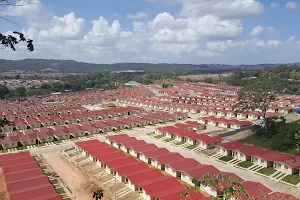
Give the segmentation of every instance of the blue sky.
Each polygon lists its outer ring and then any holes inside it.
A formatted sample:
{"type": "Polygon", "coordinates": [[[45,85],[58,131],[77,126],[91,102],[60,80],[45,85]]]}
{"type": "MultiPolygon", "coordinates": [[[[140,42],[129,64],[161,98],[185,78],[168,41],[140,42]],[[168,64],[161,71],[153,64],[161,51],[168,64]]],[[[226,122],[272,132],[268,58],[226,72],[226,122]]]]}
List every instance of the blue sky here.
{"type": "MultiPolygon", "coordinates": [[[[34,0],[34,4],[18,7],[6,7],[7,11],[4,15],[11,20],[20,24],[25,35],[34,40],[36,51],[29,53],[19,44],[16,52],[12,52],[7,49],[1,50],[0,58],[9,59],[36,58],[69,59],[79,61],[101,63],[130,62],[149,62],[156,63],[163,62],[192,63],[196,64],[207,63],[243,64],[300,62],[300,31],[298,19],[300,19],[300,2],[283,0],[279,1],[265,0],[132,0],[128,1],[114,0],[88,0],[84,4],[80,1],[62,0],[34,0]]],[[[1,20],[0,32],[8,32],[12,30],[18,30],[17,26],[1,20]]]]}

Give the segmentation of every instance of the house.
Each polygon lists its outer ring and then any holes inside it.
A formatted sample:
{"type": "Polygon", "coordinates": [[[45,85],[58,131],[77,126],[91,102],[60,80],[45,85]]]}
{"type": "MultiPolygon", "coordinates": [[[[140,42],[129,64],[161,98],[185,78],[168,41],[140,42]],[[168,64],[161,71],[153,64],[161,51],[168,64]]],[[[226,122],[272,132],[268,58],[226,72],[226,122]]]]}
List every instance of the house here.
{"type": "Polygon", "coordinates": [[[277,160],[285,159],[285,158],[289,157],[289,156],[280,152],[272,150],[266,150],[262,149],[256,152],[252,153],[251,158],[252,163],[256,165],[259,165],[266,168],[269,167],[274,167],[274,161],[277,160]]]}
{"type": "MultiPolygon", "coordinates": [[[[260,183],[251,181],[244,181],[242,183],[247,194],[248,195],[253,199],[262,199],[270,193],[273,191],[271,190],[265,186],[260,183]]],[[[245,194],[240,197],[241,199],[245,199],[247,198],[245,194]]],[[[233,198],[231,198],[231,200],[235,199],[233,198]]]]}
{"type": "Polygon", "coordinates": [[[68,130],[71,136],[74,137],[81,137],[86,135],[85,132],[85,131],[80,125],[76,124],[70,124],[72,125],[67,125],[68,130]]]}
{"type": "Polygon", "coordinates": [[[243,121],[239,120],[238,120],[233,119],[229,121],[230,126],[229,127],[229,128],[234,129],[240,129],[240,128],[252,125],[252,122],[244,120],[243,121]]]}
{"type": "Polygon", "coordinates": [[[6,135],[6,137],[0,141],[1,146],[2,144],[3,149],[9,149],[18,147],[19,137],[19,135],[15,133],[11,133],[8,135],[6,135]]]}
{"type": "Polygon", "coordinates": [[[117,118],[113,119],[115,120],[123,124],[124,124],[126,129],[130,129],[134,128],[138,126],[138,123],[130,120],[123,117],[119,117],[121,118],[117,118]]]}
{"type": "Polygon", "coordinates": [[[33,145],[37,143],[38,135],[39,132],[37,131],[24,131],[22,135],[21,133],[19,136],[19,140],[23,146],[33,145]]]}
{"type": "Polygon", "coordinates": [[[123,139],[128,138],[132,138],[130,137],[126,134],[121,134],[119,135],[107,136],[105,140],[106,143],[112,146],[116,146],[114,147],[118,148],[118,145],[113,145],[116,144],[115,140],[123,139]]]}
{"type": "Polygon", "coordinates": [[[181,154],[177,153],[169,153],[169,154],[158,156],[154,158],[151,159],[151,165],[163,171],[165,171],[165,166],[169,164],[175,163],[179,161],[181,161],[185,159],[181,154]]]}
{"type": "Polygon", "coordinates": [[[206,134],[195,134],[193,135],[187,136],[191,139],[187,141],[189,141],[193,140],[193,145],[199,145],[200,148],[205,149],[210,149],[215,148],[216,145],[222,142],[222,138],[218,136],[210,136],[206,134]]]}
{"type": "Polygon", "coordinates": [[[282,154],[286,156],[282,156],[274,159],[274,161],[273,168],[277,170],[287,174],[292,175],[299,173],[300,167],[300,158],[299,156],[295,156],[286,154],[282,154]]]}
{"type": "Polygon", "coordinates": [[[41,128],[38,133],[38,139],[39,139],[41,143],[51,142],[54,141],[54,130],[51,128],[41,128]]]}
{"type": "Polygon", "coordinates": [[[204,175],[207,174],[216,175],[220,173],[220,171],[216,168],[210,165],[200,165],[193,168],[188,169],[181,173],[181,180],[191,185],[195,185],[192,182],[193,178],[199,178],[200,180],[204,180],[204,175]]]}
{"type": "Polygon", "coordinates": [[[193,127],[193,130],[197,131],[201,130],[205,130],[206,128],[206,126],[204,124],[196,122],[197,121],[186,121],[185,124],[187,124],[193,127]]]}
{"type": "Polygon", "coordinates": [[[125,154],[122,155],[124,156],[116,159],[110,160],[105,162],[105,169],[108,174],[116,174],[116,168],[118,168],[122,167],[135,165],[138,161],[134,158],[130,156],[126,156],[125,154]]]}
{"type": "Polygon", "coordinates": [[[132,115],[128,116],[127,115],[126,119],[130,120],[136,123],[137,125],[137,127],[144,126],[148,125],[149,123],[150,122],[146,120],[132,115]]]}
{"type": "Polygon", "coordinates": [[[226,142],[228,143],[224,143],[216,144],[215,147],[217,150],[218,154],[220,154],[224,156],[228,156],[233,154],[233,150],[234,150],[244,147],[244,144],[243,144],[239,142],[226,142]]]}
{"type": "Polygon", "coordinates": [[[117,121],[112,119],[107,119],[109,120],[105,120],[104,123],[112,127],[113,130],[120,130],[125,129],[125,124],[123,124],[117,121]]]}
{"type": "Polygon", "coordinates": [[[251,155],[256,154],[261,154],[259,153],[263,151],[264,150],[258,147],[253,145],[245,145],[241,147],[232,151],[232,156],[236,159],[242,161],[247,161],[251,160],[251,155]]]}
{"type": "Polygon", "coordinates": [[[66,127],[64,126],[56,126],[54,129],[53,134],[55,139],[59,140],[68,139],[70,138],[70,133],[66,127]]]}
{"type": "Polygon", "coordinates": [[[132,148],[140,146],[143,146],[147,144],[144,140],[135,140],[137,141],[132,141],[126,142],[122,144],[121,142],[120,145],[120,149],[126,153],[128,153],[129,153],[129,155],[132,150],[132,148]]]}
{"type": "Polygon", "coordinates": [[[178,162],[170,163],[165,165],[165,171],[172,176],[180,179],[181,177],[181,173],[183,173],[187,170],[194,168],[201,165],[199,162],[194,159],[190,158],[186,158],[182,160],[178,160],[178,162]]]}
{"type": "Polygon", "coordinates": [[[132,174],[136,174],[141,172],[148,171],[149,169],[148,165],[142,162],[136,162],[135,164],[127,166],[120,167],[116,168],[117,173],[116,174],[116,179],[121,182],[128,183],[128,179],[127,176],[130,176],[132,174]]]}
{"type": "Polygon", "coordinates": [[[131,147],[129,150],[129,154],[139,159],[140,158],[140,154],[144,152],[150,151],[158,149],[158,147],[156,145],[152,144],[146,144],[144,145],[131,147]]]}
{"type": "Polygon", "coordinates": [[[93,124],[94,127],[98,128],[99,132],[105,133],[108,132],[112,131],[114,128],[114,127],[107,124],[101,121],[94,121],[93,124]]]}
{"type": "Polygon", "coordinates": [[[154,159],[160,156],[166,155],[171,153],[170,152],[170,151],[165,148],[159,148],[157,149],[150,150],[148,151],[144,151],[141,153],[140,154],[140,160],[141,160],[146,163],[151,164],[152,164],[152,159],[154,159]]]}

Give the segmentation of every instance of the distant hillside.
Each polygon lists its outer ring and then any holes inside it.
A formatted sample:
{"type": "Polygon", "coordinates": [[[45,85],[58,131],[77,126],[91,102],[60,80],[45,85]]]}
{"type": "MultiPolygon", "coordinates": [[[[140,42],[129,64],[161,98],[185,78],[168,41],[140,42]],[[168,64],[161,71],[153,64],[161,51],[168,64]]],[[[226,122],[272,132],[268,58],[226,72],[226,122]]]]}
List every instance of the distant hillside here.
{"type": "Polygon", "coordinates": [[[247,65],[240,65],[234,66],[230,65],[208,64],[193,65],[191,64],[167,64],[163,63],[159,64],[141,63],[127,63],[105,64],[97,64],[78,62],[70,60],[56,60],[40,59],[36,59],[14,60],[16,61],[0,59],[0,71],[18,70],[33,71],[40,71],[45,68],[51,68],[57,70],[61,72],[100,72],[107,71],[130,70],[157,71],[179,72],[189,74],[214,73],[219,73],[231,71],[238,68],[250,68],[269,67],[273,67],[278,64],[247,65]]]}

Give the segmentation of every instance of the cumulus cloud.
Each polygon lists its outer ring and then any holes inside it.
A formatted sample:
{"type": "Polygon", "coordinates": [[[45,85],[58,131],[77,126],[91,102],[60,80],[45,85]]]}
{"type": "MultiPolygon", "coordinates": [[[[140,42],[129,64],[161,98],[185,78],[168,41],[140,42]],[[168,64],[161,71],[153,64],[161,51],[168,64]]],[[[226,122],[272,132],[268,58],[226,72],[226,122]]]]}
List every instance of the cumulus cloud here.
{"type": "Polygon", "coordinates": [[[127,18],[136,20],[148,17],[148,14],[145,12],[139,12],[135,14],[129,14],[128,13],[127,18]]]}
{"type": "Polygon", "coordinates": [[[190,16],[196,17],[200,17],[208,14],[212,14],[221,18],[229,18],[238,19],[243,18],[260,15],[265,10],[262,4],[255,0],[189,0],[182,1],[183,7],[180,13],[181,16],[191,17],[190,16]]]}
{"type": "Polygon", "coordinates": [[[250,34],[251,36],[256,37],[262,35],[264,32],[264,27],[257,25],[259,26],[254,27],[250,34]]]}
{"type": "Polygon", "coordinates": [[[20,1],[16,1],[16,5],[13,5],[9,6],[4,10],[3,14],[4,15],[15,17],[20,17],[33,18],[38,16],[36,15],[40,15],[40,13],[42,6],[40,0],[18,0],[20,1]]]}
{"type": "MultiPolygon", "coordinates": [[[[283,55],[288,51],[292,54],[300,51],[300,47],[293,37],[285,41],[273,40],[241,39],[244,31],[243,18],[259,15],[263,12],[263,7],[257,0],[160,0],[156,3],[163,1],[167,3],[179,3],[183,6],[178,16],[166,12],[158,13],[155,17],[144,21],[139,21],[145,14],[136,13],[126,17],[133,19],[132,28],[126,29],[119,20],[108,21],[104,16],[100,16],[90,21],[78,17],[72,12],[68,14],[56,16],[52,14],[46,19],[41,16],[31,18],[26,16],[25,20],[30,21],[27,27],[22,30],[26,37],[34,39],[35,51],[29,53],[24,45],[17,45],[17,52],[6,49],[1,52],[0,58],[10,59],[33,58],[72,59],[79,61],[102,63],[127,62],[168,62],[191,63],[244,63],[259,62],[259,58],[264,59],[270,54],[270,58],[279,59],[284,58],[278,54],[283,55]],[[92,26],[87,30],[85,24],[91,22],[92,26]],[[193,9],[188,14],[188,8],[193,9]]],[[[276,32],[274,27],[268,27],[257,26],[252,31],[253,37],[263,34],[265,30],[269,32],[276,32]]],[[[37,3],[36,7],[30,8],[32,13],[42,13],[43,5],[37,3]]],[[[13,15],[21,17],[23,11],[15,10],[13,15]]],[[[291,58],[299,59],[299,55],[291,58]]]]}
{"type": "Polygon", "coordinates": [[[286,3],[286,8],[291,9],[297,9],[297,3],[292,1],[290,1],[286,3]]]}

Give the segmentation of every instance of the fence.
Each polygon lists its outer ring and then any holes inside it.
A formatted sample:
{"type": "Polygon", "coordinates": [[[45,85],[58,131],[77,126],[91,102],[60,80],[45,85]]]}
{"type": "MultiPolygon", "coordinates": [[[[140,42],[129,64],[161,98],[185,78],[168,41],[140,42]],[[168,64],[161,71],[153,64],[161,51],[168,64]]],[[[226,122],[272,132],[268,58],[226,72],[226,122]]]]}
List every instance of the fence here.
{"type": "Polygon", "coordinates": [[[231,131],[218,135],[220,137],[225,137],[237,134],[238,132],[251,129],[252,126],[246,126],[244,127],[243,127],[239,129],[231,131]]]}

